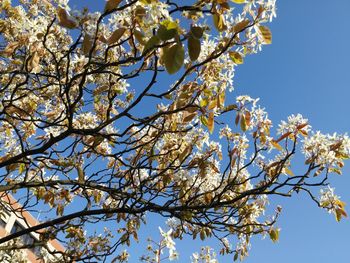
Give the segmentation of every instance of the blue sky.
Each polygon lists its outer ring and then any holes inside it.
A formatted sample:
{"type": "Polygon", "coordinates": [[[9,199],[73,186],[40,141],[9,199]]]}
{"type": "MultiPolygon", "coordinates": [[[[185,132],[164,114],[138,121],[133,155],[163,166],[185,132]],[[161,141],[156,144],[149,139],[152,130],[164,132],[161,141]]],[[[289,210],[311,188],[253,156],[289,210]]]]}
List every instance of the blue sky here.
{"type": "MultiPolygon", "coordinates": [[[[348,101],[350,96],[350,76],[349,72],[350,52],[350,14],[350,0],[335,0],[331,1],[319,0],[277,0],[278,11],[277,16],[271,26],[273,34],[273,44],[265,47],[261,53],[246,58],[244,64],[237,68],[235,79],[235,88],[234,95],[248,94],[260,98],[260,103],[269,113],[271,118],[276,125],[281,120],[294,113],[299,113],[308,118],[314,130],[320,130],[326,133],[344,133],[350,131],[350,105],[348,101]]],[[[312,262],[325,263],[331,262],[346,263],[350,261],[350,220],[346,219],[338,224],[333,216],[318,208],[304,194],[290,199],[278,199],[274,201],[283,206],[283,212],[277,225],[281,228],[280,241],[274,245],[269,239],[263,240],[259,237],[254,239],[249,258],[244,261],[247,263],[263,262],[276,263],[312,262]]],[[[331,184],[346,203],[350,204],[349,190],[350,182],[350,162],[343,171],[343,176],[331,176],[331,184]]],[[[182,255],[180,262],[188,262],[188,257],[193,248],[206,244],[201,242],[194,244],[186,240],[182,243],[177,241],[179,251],[182,255]]],[[[145,236],[158,232],[157,226],[162,222],[152,222],[144,231],[145,236]]],[[[227,257],[219,262],[229,262],[232,257],[227,257]]],[[[132,256],[131,262],[137,262],[137,256],[132,256]]],[[[131,250],[131,255],[141,253],[131,250]]]]}
{"type": "MultiPolygon", "coordinates": [[[[343,133],[350,131],[350,76],[349,72],[350,52],[349,46],[350,38],[349,30],[350,24],[350,1],[346,0],[323,1],[305,0],[284,1],[280,0],[277,4],[277,18],[272,22],[273,43],[257,55],[248,57],[243,65],[237,69],[235,83],[237,94],[246,94],[261,98],[260,102],[267,110],[275,123],[293,113],[300,113],[307,117],[314,130],[330,133],[336,132],[343,133]]],[[[249,258],[244,262],[248,263],[263,262],[275,263],[314,262],[323,263],[334,262],[343,263],[350,262],[350,220],[346,219],[339,223],[335,222],[334,217],[315,207],[313,203],[304,196],[297,196],[291,199],[281,200],[283,211],[278,224],[281,229],[280,241],[275,245],[268,240],[254,239],[249,258]]],[[[350,204],[349,190],[350,182],[350,163],[347,163],[343,172],[343,176],[331,176],[331,183],[345,202],[350,204]]]]}

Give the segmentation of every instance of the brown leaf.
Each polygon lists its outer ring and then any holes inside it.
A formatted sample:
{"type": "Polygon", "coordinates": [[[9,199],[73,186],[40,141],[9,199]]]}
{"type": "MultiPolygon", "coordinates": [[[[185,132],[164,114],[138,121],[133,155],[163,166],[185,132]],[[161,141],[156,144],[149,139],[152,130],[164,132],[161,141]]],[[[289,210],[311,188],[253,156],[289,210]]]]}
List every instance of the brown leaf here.
{"type": "Polygon", "coordinates": [[[245,114],[246,125],[249,126],[251,121],[251,113],[248,111],[246,111],[245,114]]]}
{"type": "Polygon", "coordinates": [[[216,13],[214,14],[213,15],[213,21],[214,25],[219,32],[221,32],[227,29],[227,27],[224,20],[224,16],[221,14],[216,13]]]}
{"type": "Polygon", "coordinates": [[[74,20],[68,13],[65,9],[59,7],[57,12],[59,21],[59,24],[64,27],[69,29],[73,29],[77,27],[77,23],[74,20]]]}
{"type": "Polygon", "coordinates": [[[193,120],[197,115],[197,112],[191,113],[187,111],[186,110],[183,114],[183,122],[186,123],[184,122],[189,122],[193,120]]]}
{"type": "Polygon", "coordinates": [[[192,36],[197,39],[198,39],[202,38],[204,30],[202,27],[194,26],[195,27],[191,27],[191,31],[190,31],[192,36]]]}
{"type": "Polygon", "coordinates": [[[110,12],[114,9],[118,7],[118,6],[122,0],[108,0],[106,3],[104,10],[105,13],[110,12]]]}
{"type": "Polygon", "coordinates": [[[109,38],[107,42],[109,46],[110,45],[111,45],[119,41],[119,40],[124,34],[126,30],[125,28],[118,28],[120,29],[116,29],[109,38]]]}
{"type": "Polygon", "coordinates": [[[271,44],[272,42],[272,34],[269,28],[265,26],[259,26],[260,35],[261,35],[264,41],[264,44],[271,44]]]}
{"type": "Polygon", "coordinates": [[[39,66],[40,61],[40,57],[38,53],[36,52],[34,52],[34,53],[30,58],[28,62],[28,71],[34,73],[38,73],[41,69],[40,64],[39,66]]]}
{"type": "Polygon", "coordinates": [[[82,46],[82,50],[84,55],[88,55],[90,53],[93,43],[93,41],[90,35],[88,34],[86,34],[83,41],[82,46]]]}
{"type": "Polygon", "coordinates": [[[233,28],[235,33],[242,31],[243,29],[249,25],[250,21],[246,19],[247,20],[244,20],[238,23],[233,27],[235,28],[233,28]]]}
{"type": "Polygon", "coordinates": [[[140,31],[136,29],[135,28],[134,32],[133,32],[136,39],[141,45],[145,45],[146,43],[144,34],[140,31]]]}
{"type": "Polygon", "coordinates": [[[19,42],[11,42],[9,43],[8,43],[6,47],[1,53],[1,54],[6,56],[7,57],[11,56],[15,50],[19,47],[19,42]]]}
{"type": "Polygon", "coordinates": [[[236,118],[235,119],[235,123],[237,126],[240,120],[240,114],[237,114],[236,118]]]}
{"type": "Polygon", "coordinates": [[[243,132],[247,131],[247,124],[246,120],[245,115],[242,115],[241,118],[240,125],[241,129],[243,132]]]}

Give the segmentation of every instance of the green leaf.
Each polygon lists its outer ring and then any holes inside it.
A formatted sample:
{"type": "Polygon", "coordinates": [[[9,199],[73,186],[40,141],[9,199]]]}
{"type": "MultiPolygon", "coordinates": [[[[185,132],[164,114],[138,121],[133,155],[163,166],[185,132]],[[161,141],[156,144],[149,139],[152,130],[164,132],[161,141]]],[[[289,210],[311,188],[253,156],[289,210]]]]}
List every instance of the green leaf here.
{"type": "Polygon", "coordinates": [[[166,69],[169,74],[173,74],[179,71],[181,68],[184,62],[185,53],[182,44],[178,43],[175,44],[169,47],[165,47],[163,50],[163,59],[165,66],[166,69]]]}
{"type": "Polygon", "coordinates": [[[169,40],[173,38],[174,38],[177,33],[177,29],[171,28],[172,29],[167,29],[167,27],[163,25],[160,25],[157,31],[157,35],[160,39],[164,41],[169,40]]]}
{"type": "Polygon", "coordinates": [[[208,119],[204,116],[202,115],[200,118],[202,124],[207,127],[208,125],[208,119]]]}
{"type": "Polygon", "coordinates": [[[176,30],[178,29],[178,25],[177,22],[172,21],[168,20],[165,20],[160,23],[160,24],[166,27],[166,29],[170,30],[171,29],[176,29],[176,30]]]}
{"type": "Polygon", "coordinates": [[[138,0],[142,3],[146,5],[149,4],[150,4],[156,0],[138,0]]]}
{"type": "Polygon", "coordinates": [[[188,50],[191,61],[195,61],[199,57],[201,49],[201,47],[200,40],[199,40],[191,35],[190,36],[188,39],[188,50]]]}
{"type": "Polygon", "coordinates": [[[193,215],[191,211],[185,211],[181,212],[181,217],[185,220],[191,220],[193,217],[193,215]]]}
{"type": "Polygon", "coordinates": [[[147,42],[144,47],[142,54],[143,55],[152,50],[160,43],[160,38],[159,40],[158,36],[152,36],[147,42]]]}
{"type": "Polygon", "coordinates": [[[270,239],[274,242],[274,243],[278,241],[279,237],[279,229],[271,229],[269,232],[270,239]]]}
{"type": "Polygon", "coordinates": [[[230,51],[229,54],[230,57],[232,61],[236,64],[243,64],[243,59],[242,55],[238,52],[234,51],[230,51]]]}
{"type": "Polygon", "coordinates": [[[23,173],[25,171],[26,167],[24,163],[21,163],[19,166],[18,173],[19,171],[19,174],[23,173]]]}
{"type": "Polygon", "coordinates": [[[207,98],[203,98],[200,102],[200,107],[206,107],[208,104],[208,99],[207,98]]]}

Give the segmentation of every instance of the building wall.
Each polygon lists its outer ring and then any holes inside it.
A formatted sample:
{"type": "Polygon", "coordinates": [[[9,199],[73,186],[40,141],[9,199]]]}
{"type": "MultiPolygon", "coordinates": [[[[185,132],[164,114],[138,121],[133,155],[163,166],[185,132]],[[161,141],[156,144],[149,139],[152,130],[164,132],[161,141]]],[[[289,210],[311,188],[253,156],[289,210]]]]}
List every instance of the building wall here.
{"type": "MultiPolygon", "coordinates": [[[[34,226],[40,223],[30,214],[30,213],[22,209],[22,207],[15,198],[8,194],[1,196],[2,202],[11,207],[17,211],[21,211],[22,212],[11,213],[11,214],[7,211],[3,211],[0,215],[0,238],[8,235],[17,223],[21,228],[25,228],[34,226]]],[[[28,257],[28,261],[32,263],[39,263],[44,261],[38,258],[35,254],[31,249],[24,250],[28,257]]],[[[56,240],[51,240],[47,243],[50,250],[63,251],[65,250],[63,246],[56,240]]],[[[31,233],[30,236],[35,239],[39,241],[39,234],[35,233],[31,233]]]]}

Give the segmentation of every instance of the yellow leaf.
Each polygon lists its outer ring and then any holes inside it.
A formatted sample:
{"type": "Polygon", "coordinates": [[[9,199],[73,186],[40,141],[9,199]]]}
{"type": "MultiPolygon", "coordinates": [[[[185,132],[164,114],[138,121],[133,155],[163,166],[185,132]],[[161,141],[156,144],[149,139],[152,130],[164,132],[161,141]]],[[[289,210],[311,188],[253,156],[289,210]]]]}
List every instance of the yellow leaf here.
{"type": "Polygon", "coordinates": [[[277,143],[278,142],[272,141],[270,142],[272,146],[276,148],[277,150],[281,151],[284,149],[277,143]]]}
{"type": "Polygon", "coordinates": [[[204,126],[208,127],[208,119],[204,116],[202,115],[200,118],[201,122],[204,126]]]}
{"type": "Polygon", "coordinates": [[[202,107],[206,107],[208,104],[209,103],[207,98],[203,98],[200,102],[200,106],[202,107]]]}
{"type": "Polygon", "coordinates": [[[170,20],[165,20],[161,22],[161,26],[162,25],[168,30],[169,30],[173,29],[178,30],[178,23],[170,20]]]}
{"type": "Polygon", "coordinates": [[[243,64],[243,59],[242,55],[238,52],[234,51],[230,51],[229,54],[230,57],[232,61],[236,64],[243,64]]]}
{"type": "Polygon", "coordinates": [[[340,200],[336,200],[336,204],[343,209],[345,208],[346,204],[346,203],[340,200]]]}
{"type": "Polygon", "coordinates": [[[225,24],[223,15],[215,13],[214,15],[213,13],[213,21],[214,25],[219,32],[221,32],[228,28],[227,27],[225,24]]]}
{"type": "Polygon", "coordinates": [[[335,214],[337,222],[339,222],[342,218],[343,217],[347,217],[347,213],[344,211],[345,210],[340,208],[335,210],[335,214]]]}
{"type": "Polygon", "coordinates": [[[18,171],[20,174],[24,172],[26,168],[25,164],[23,163],[21,163],[19,167],[18,171]]]}
{"type": "Polygon", "coordinates": [[[247,1],[245,0],[230,0],[233,2],[237,4],[243,4],[247,1]]]}
{"type": "Polygon", "coordinates": [[[260,34],[264,41],[264,44],[271,44],[272,42],[272,34],[269,28],[265,26],[259,26],[259,28],[260,34]]]}
{"type": "Polygon", "coordinates": [[[320,167],[314,174],[313,176],[316,177],[320,174],[321,174],[321,172],[326,168],[324,167],[320,167]]]}
{"type": "Polygon", "coordinates": [[[289,175],[292,176],[294,176],[294,174],[290,169],[286,168],[284,168],[284,172],[289,175]]]}
{"type": "Polygon", "coordinates": [[[224,106],[225,100],[225,93],[224,91],[220,93],[217,98],[217,106],[218,108],[222,108],[224,106]]]}
{"type": "Polygon", "coordinates": [[[153,2],[158,1],[156,0],[139,0],[141,3],[146,4],[144,5],[151,4],[153,2]]]}
{"type": "Polygon", "coordinates": [[[214,98],[209,104],[208,109],[208,110],[212,110],[217,107],[217,99],[214,98]]]}

